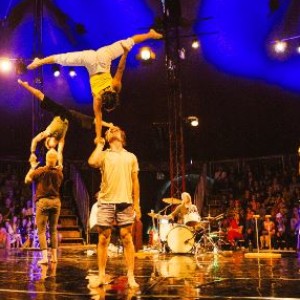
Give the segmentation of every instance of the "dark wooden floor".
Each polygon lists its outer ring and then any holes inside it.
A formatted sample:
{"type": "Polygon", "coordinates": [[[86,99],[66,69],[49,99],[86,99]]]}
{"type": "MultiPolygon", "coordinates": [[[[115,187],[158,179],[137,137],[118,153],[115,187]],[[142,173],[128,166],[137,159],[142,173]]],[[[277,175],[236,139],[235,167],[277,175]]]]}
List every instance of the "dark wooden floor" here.
{"type": "Polygon", "coordinates": [[[281,258],[245,258],[245,252],[240,251],[232,252],[226,251],[217,255],[205,253],[200,257],[190,254],[163,254],[152,251],[141,252],[136,255],[136,279],[140,286],[140,290],[130,290],[127,286],[126,271],[122,254],[111,252],[106,272],[113,277],[113,281],[104,287],[95,289],[88,289],[89,280],[97,275],[97,261],[94,244],[80,247],[71,247],[59,248],[59,263],[41,267],[36,264],[42,254],[36,250],[0,250],[0,299],[10,300],[21,299],[49,300],[104,299],[300,299],[300,258],[296,252],[282,252],[281,258]]]}

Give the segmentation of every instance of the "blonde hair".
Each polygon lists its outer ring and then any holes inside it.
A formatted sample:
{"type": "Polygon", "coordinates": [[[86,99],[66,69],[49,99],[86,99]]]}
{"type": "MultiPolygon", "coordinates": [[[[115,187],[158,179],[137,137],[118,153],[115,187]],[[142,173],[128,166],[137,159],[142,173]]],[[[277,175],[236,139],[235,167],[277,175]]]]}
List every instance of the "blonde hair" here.
{"type": "Polygon", "coordinates": [[[189,200],[189,202],[193,202],[192,201],[190,194],[186,192],[184,192],[181,194],[181,198],[183,201],[184,197],[187,197],[189,200]]]}

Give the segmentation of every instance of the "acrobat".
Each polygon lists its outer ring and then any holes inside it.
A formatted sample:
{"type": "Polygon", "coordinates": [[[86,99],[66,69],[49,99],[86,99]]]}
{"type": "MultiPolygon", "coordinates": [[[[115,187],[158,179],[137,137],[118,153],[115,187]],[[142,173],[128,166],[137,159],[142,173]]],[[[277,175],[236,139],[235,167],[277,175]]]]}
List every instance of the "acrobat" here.
{"type": "Polygon", "coordinates": [[[95,118],[95,130],[96,134],[95,143],[101,142],[102,118],[102,107],[108,111],[115,109],[119,102],[119,96],[122,86],[122,78],[126,63],[126,60],[128,53],[134,45],[145,41],[149,39],[161,39],[162,35],[151,28],[147,33],[139,34],[130,37],[125,40],[121,40],[109,45],[102,47],[97,50],[87,50],[75,52],[71,52],[49,56],[41,59],[39,58],[35,58],[32,63],[26,67],[31,70],[43,65],[56,63],[65,66],[84,66],[88,71],[90,78],[90,82],[93,98],[93,107],[95,118]],[[117,70],[113,78],[111,74],[111,61],[121,56],[117,70]]]}
{"type": "MultiPolygon", "coordinates": [[[[41,108],[46,110],[54,114],[54,118],[44,131],[37,134],[32,140],[30,149],[31,153],[29,161],[38,164],[37,159],[36,153],[37,144],[43,140],[45,140],[44,144],[47,149],[53,148],[57,148],[58,156],[58,166],[63,167],[63,150],[65,142],[65,139],[69,124],[69,120],[73,120],[77,122],[84,128],[91,129],[95,122],[94,118],[83,114],[74,110],[68,110],[63,106],[55,102],[48,97],[41,91],[29,85],[28,82],[25,82],[18,78],[18,83],[36,97],[37,99],[41,101],[41,108]]],[[[113,127],[113,123],[108,123],[102,120],[102,125],[106,127],[113,127]]]]}

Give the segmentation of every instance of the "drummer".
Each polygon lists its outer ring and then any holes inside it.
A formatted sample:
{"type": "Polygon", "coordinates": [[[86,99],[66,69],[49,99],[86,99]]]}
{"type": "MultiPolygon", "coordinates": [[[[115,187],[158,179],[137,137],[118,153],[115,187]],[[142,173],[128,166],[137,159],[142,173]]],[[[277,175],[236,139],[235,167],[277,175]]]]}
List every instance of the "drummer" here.
{"type": "Polygon", "coordinates": [[[184,217],[189,214],[192,213],[198,213],[198,211],[196,205],[193,204],[192,201],[190,194],[186,192],[181,193],[181,197],[182,201],[180,205],[178,205],[174,211],[168,215],[167,216],[168,219],[171,219],[176,221],[176,223],[180,224],[184,224],[185,219],[184,217]]]}

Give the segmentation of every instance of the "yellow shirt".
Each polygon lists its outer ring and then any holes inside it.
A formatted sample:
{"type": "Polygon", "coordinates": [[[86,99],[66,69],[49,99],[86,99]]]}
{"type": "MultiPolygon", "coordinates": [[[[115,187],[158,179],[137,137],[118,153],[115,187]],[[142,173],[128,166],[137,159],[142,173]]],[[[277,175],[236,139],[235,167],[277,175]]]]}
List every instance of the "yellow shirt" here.
{"type": "Polygon", "coordinates": [[[109,149],[105,151],[104,159],[101,163],[100,169],[102,176],[102,180],[98,196],[98,200],[102,203],[111,203],[115,204],[120,203],[133,203],[133,191],[132,172],[138,172],[138,162],[136,156],[132,153],[129,152],[124,149],[120,152],[116,152],[109,149]]]}
{"type": "Polygon", "coordinates": [[[99,95],[100,92],[106,88],[110,86],[112,86],[112,77],[110,73],[99,73],[101,74],[96,74],[91,76],[90,79],[90,83],[93,96],[94,95],[99,95]]]}

